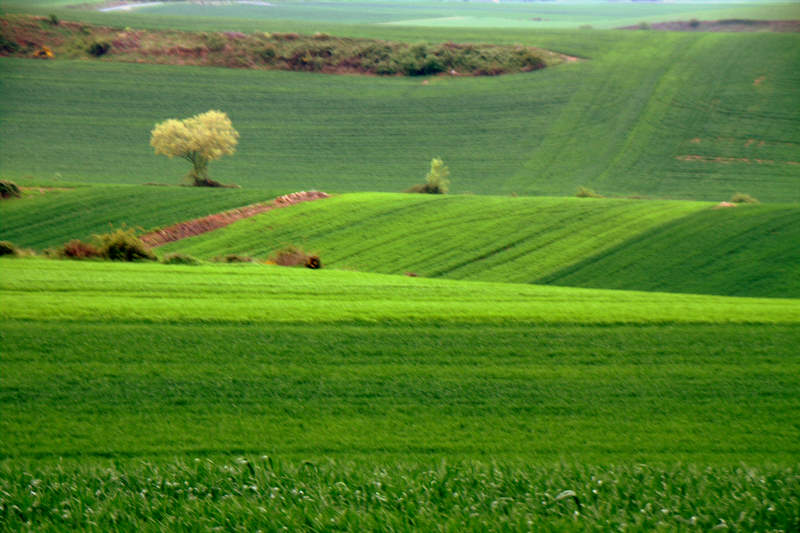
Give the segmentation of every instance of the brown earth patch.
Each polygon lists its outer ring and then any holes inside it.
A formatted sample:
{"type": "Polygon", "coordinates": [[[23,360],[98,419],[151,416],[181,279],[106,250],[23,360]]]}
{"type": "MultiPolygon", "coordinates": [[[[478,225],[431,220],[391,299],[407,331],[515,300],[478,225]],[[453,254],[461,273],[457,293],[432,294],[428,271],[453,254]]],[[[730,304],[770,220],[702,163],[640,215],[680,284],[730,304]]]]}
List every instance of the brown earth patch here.
{"type": "Polygon", "coordinates": [[[759,76],[761,77],[757,78],[753,81],[753,85],[756,86],[758,86],[766,80],[766,76],[759,76]]]}
{"type": "Polygon", "coordinates": [[[699,138],[694,138],[689,141],[693,144],[699,144],[701,143],[701,139],[699,138]]]}
{"type": "Polygon", "coordinates": [[[737,205],[733,203],[724,201],[717,204],[714,208],[714,209],[727,208],[733,208],[737,207],[737,205]]]}
{"type": "Polygon", "coordinates": [[[157,247],[171,242],[198,235],[224,227],[242,219],[251,217],[278,208],[287,207],[295,204],[327,198],[329,194],[319,191],[301,191],[278,197],[271,202],[254,204],[230,210],[183,222],[142,235],[141,240],[150,247],[157,247]]]}
{"type": "Polygon", "coordinates": [[[723,157],[717,157],[697,155],[680,155],[675,158],[682,161],[698,161],[706,163],[743,163],[748,164],[752,163],[765,164],[774,164],[775,160],[758,159],[723,157]]]}

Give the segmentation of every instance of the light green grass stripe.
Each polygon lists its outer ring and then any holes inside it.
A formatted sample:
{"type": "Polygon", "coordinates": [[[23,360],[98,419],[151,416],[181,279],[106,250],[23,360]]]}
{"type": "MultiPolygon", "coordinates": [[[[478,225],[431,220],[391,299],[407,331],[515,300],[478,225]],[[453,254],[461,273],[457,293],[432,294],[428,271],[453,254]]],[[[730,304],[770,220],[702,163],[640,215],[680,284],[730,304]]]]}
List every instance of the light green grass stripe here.
{"type": "Polygon", "coordinates": [[[534,323],[650,324],[669,323],[799,323],[800,307],[797,300],[752,299],[594,290],[421,279],[335,271],[311,271],[259,265],[184,267],[150,264],[135,265],[37,260],[3,260],[2,269],[3,319],[49,320],[176,322],[280,322],[315,323],[319,322],[534,323]]]}

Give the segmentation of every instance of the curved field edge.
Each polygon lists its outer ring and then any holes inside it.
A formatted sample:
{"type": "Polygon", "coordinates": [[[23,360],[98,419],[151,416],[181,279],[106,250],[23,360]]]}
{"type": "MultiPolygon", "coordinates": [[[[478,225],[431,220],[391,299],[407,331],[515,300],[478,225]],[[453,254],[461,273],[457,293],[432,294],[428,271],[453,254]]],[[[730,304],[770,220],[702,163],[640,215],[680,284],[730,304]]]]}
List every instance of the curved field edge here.
{"type": "Polygon", "coordinates": [[[800,307],[794,299],[767,299],[620,291],[426,279],[340,271],[312,271],[267,265],[201,266],[193,267],[152,264],[128,264],[27,259],[2,259],[3,278],[0,287],[4,302],[0,317],[5,320],[38,320],[219,323],[401,323],[472,324],[576,323],[599,324],[794,324],[800,321],[800,307]]]}
{"type": "Polygon", "coordinates": [[[107,232],[109,228],[123,225],[148,230],[250,204],[274,199],[280,192],[257,189],[218,189],[183,187],[141,186],[90,186],[64,190],[52,190],[39,194],[34,191],[24,198],[0,202],[0,240],[10,241],[19,246],[39,250],[60,245],[72,239],[89,240],[92,235],[107,232]]]}
{"type": "Polygon", "coordinates": [[[313,205],[300,206],[284,212],[266,214],[199,237],[176,242],[162,248],[164,253],[178,251],[206,258],[224,254],[239,254],[265,258],[285,245],[302,246],[319,255],[326,266],[343,269],[471,280],[534,283],[623,289],[707,293],[726,295],[800,297],[800,248],[800,208],[793,206],[745,206],[716,210],[708,203],[561,198],[445,197],[414,195],[364,193],[342,195],[313,205]]]}
{"type": "Polygon", "coordinates": [[[641,530],[695,527],[706,530],[730,523],[749,530],[791,530],[800,518],[798,467],[757,466],[707,467],[700,465],[614,465],[568,464],[541,466],[502,461],[314,461],[291,461],[251,455],[244,457],[187,458],[135,460],[84,460],[80,462],[0,461],[0,484],[3,506],[18,510],[5,516],[7,529],[41,528],[68,529],[88,528],[149,530],[159,515],[173,527],[189,529],[228,528],[232,522],[248,530],[310,529],[346,531],[425,530],[447,529],[484,530],[487,523],[510,530],[573,531],[613,528],[641,530]],[[575,497],[563,497],[566,486],[575,497]]]}
{"type": "Polygon", "coordinates": [[[798,201],[800,126],[798,111],[799,35],[644,32],[532,32],[519,42],[563,50],[590,59],[532,73],[488,78],[431,78],[425,86],[418,79],[323,76],[302,73],[72,61],[1,60],[5,142],[16,149],[0,152],[0,169],[11,179],[29,174],[42,177],[58,172],[72,180],[133,183],[152,180],[151,176],[186,173],[180,163],[153,156],[145,137],[156,122],[218,108],[228,113],[241,135],[239,152],[214,166],[218,179],[255,187],[278,182],[292,190],[315,188],[328,191],[404,190],[421,179],[431,158],[440,155],[452,169],[452,191],[484,194],[571,195],[582,185],[606,194],[723,201],[736,192],[748,193],[767,203],[798,201]],[[66,90],[83,94],[92,105],[65,106],[51,96],[66,90]],[[72,108],[86,119],[75,122],[72,108]],[[117,105],[122,96],[129,106],[117,105]]]}

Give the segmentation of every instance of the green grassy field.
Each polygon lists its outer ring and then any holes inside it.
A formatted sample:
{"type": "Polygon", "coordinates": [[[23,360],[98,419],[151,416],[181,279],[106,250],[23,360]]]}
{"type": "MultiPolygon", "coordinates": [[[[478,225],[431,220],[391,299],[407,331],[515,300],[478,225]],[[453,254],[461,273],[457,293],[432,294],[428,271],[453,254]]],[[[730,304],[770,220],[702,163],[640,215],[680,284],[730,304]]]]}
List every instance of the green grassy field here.
{"type": "Polygon", "coordinates": [[[320,255],[325,265],[336,268],[395,274],[412,272],[422,276],[492,281],[751,296],[800,297],[800,243],[800,209],[793,206],[743,206],[733,209],[713,210],[711,204],[700,203],[566,198],[521,198],[462,196],[444,197],[440,196],[365,193],[352,194],[262,215],[214,232],[166,245],[160,253],[179,251],[207,259],[224,254],[241,254],[265,259],[287,245],[300,246],[320,255]]]}
{"type": "Polygon", "coordinates": [[[498,5],[476,2],[394,1],[370,2],[345,1],[331,2],[301,2],[293,1],[271,2],[269,6],[172,2],[125,11],[100,12],[92,10],[63,9],[73,1],[36,1],[4,0],[0,6],[11,11],[46,13],[54,12],[65,18],[125,25],[148,24],[166,27],[231,29],[236,28],[250,29],[266,23],[292,23],[424,26],[429,27],[463,27],[500,29],[519,28],[530,30],[556,28],[576,28],[588,25],[597,28],[613,28],[645,22],[672,20],[752,19],[775,20],[800,18],[800,10],[796,3],[752,1],[747,3],[703,2],[648,3],[587,1],[540,3],[509,2],[498,5]]]}
{"type": "MultiPolygon", "coordinates": [[[[590,58],[534,73],[493,78],[433,78],[427,86],[421,80],[118,64],[108,62],[0,60],[4,146],[0,153],[0,173],[7,177],[49,179],[56,173],[76,181],[135,183],[178,180],[186,171],[181,162],[154,156],[147,142],[154,123],[173,117],[185,117],[214,108],[226,110],[242,135],[238,154],[212,164],[212,176],[244,186],[295,189],[400,191],[421,180],[432,157],[441,156],[453,171],[453,191],[492,194],[571,195],[580,184],[607,194],[722,201],[735,192],[746,192],[768,202],[798,202],[800,112],[797,107],[800,55],[796,34],[679,34],[648,32],[571,32],[506,34],[496,40],[512,39],[590,58]]],[[[458,31],[440,37],[460,40],[489,35],[458,31]]]]}
{"type": "Polygon", "coordinates": [[[798,19],[798,4],[485,4],[457,2],[281,3],[265,17],[252,6],[168,5],[148,12],[108,13],[63,7],[71,0],[0,0],[0,9],[124,26],[205,31],[293,31],[408,41],[525,43],[582,58],[541,72],[491,78],[382,78],[58,60],[0,59],[0,176],[27,185],[81,185],[0,203],[0,238],[38,249],[107,230],[109,223],[152,228],[304,189],[348,194],[269,213],[162,248],[208,258],[233,252],[265,258],[273,249],[292,243],[321,254],[325,270],[314,271],[251,263],[186,266],[2,257],[0,269],[0,531],[206,531],[611,531],[792,531],[800,529],[800,247],[800,160],[800,48],[797,35],[636,32],[568,29],[587,24],[602,28],[648,20],[743,17],[798,19]],[[228,111],[242,138],[237,155],[210,164],[211,178],[245,186],[235,191],[141,186],[144,182],[179,183],[189,165],[154,155],[147,141],[154,123],[212,109],[228,111]],[[421,181],[433,156],[442,156],[452,171],[452,196],[391,195],[421,181]],[[735,192],[749,193],[766,204],[712,210],[735,192]],[[612,196],[643,196],[648,199],[572,199],[579,185],[612,196]]]}
{"type": "Polygon", "coordinates": [[[299,526],[311,514],[335,517],[352,530],[415,518],[394,494],[426,492],[425,472],[445,459],[455,464],[437,469],[440,491],[412,500],[424,510],[419,525],[447,517],[460,524],[500,523],[509,517],[480,496],[482,488],[504,496],[515,520],[533,520],[545,527],[601,525],[607,521],[678,526],[693,516],[705,527],[738,517],[758,529],[789,524],[798,517],[796,462],[800,430],[793,415],[800,406],[800,360],[794,348],[800,338],[800,307],[797,300],[746,299],[487,284],[251,265],[188,267],[21,259],[0,261],[3,335],[0,435],[3,492],[6,525],[29,517],[36,524],[88,524],[85,507],[94,507],[100,521],[157,528],[179,518],[197,524],[237,519],[299,526]],[[332,496],[339,480],[349,487],[377,479],[392,498],[375,517],[376,500],[360,503],[356,494],[332,496]],[[583,519],[575,517],[571,500],[554,503],[556,494],[574,489],[585,504],[583,519]],[[270,499],[268,492],[306,489],[310,499],[270,499]],[[599,478],[614,488],[608,496],[593,497],[590,488],[599,478]],[[74,484],[88,488],[74,492],[67,507],[54,503],[74,484]],[[750,480],[769,478],[769,498],[750,480]],[[744,508],[732,486],[754,495],[744,508]],[[247,455],[256,468],[232,461],[231,454],[247,455]],[[133,498],[145,489],[149,494],[139,506],[133,498]],[[519,480],[497,486],[493,476],[519,480]],[[176,492],[178,484],[201,492],[176,492]],[[266,509],[255,514],[254,500],[266,509]],[[270,467],[264,453],[279,462],[270,467]]]}
{"type": "Polygon", "coordinates": [[[268,201],[283,193],[254,189],[202,189],[186,187],[124,186],[99,186],[95,185],[62,190],[49,190],[42,194],[35,188],[25,198],[1,202],[0,207],[0,240],[10,241],[18,246],[40,250],[61,245],[72,239],[88,240],[92,235],[107,232],[110,226],[119,227],[123,225],[148,230],[253,203],[268,201]]]}

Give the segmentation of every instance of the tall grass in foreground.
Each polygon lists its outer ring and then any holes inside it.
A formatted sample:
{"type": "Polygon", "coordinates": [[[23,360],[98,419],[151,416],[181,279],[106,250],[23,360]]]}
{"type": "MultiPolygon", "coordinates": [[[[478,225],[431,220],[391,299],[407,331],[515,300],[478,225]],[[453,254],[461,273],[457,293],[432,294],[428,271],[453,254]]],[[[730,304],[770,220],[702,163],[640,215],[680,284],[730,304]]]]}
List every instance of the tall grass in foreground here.
{"type": "Polygon", "coordinates": [[[700,467],[692,465],[653,466],[643,464],[600,467],[578,464],[543,467],[513,463],[445,462],[376,464],[361,462],[282,462],[263,456],[233,459],[188,458],[147,460],[101,460],[42,464],[5,461],[0,464],[0,524],[4,530],[56,530],[71,529],[139,531],[223,529],[233,531],[277,530],[350,531],[450,531],[463,530],[536,531],[683,530],[796,531],[800,522],[800,467],[700,467]]]}

